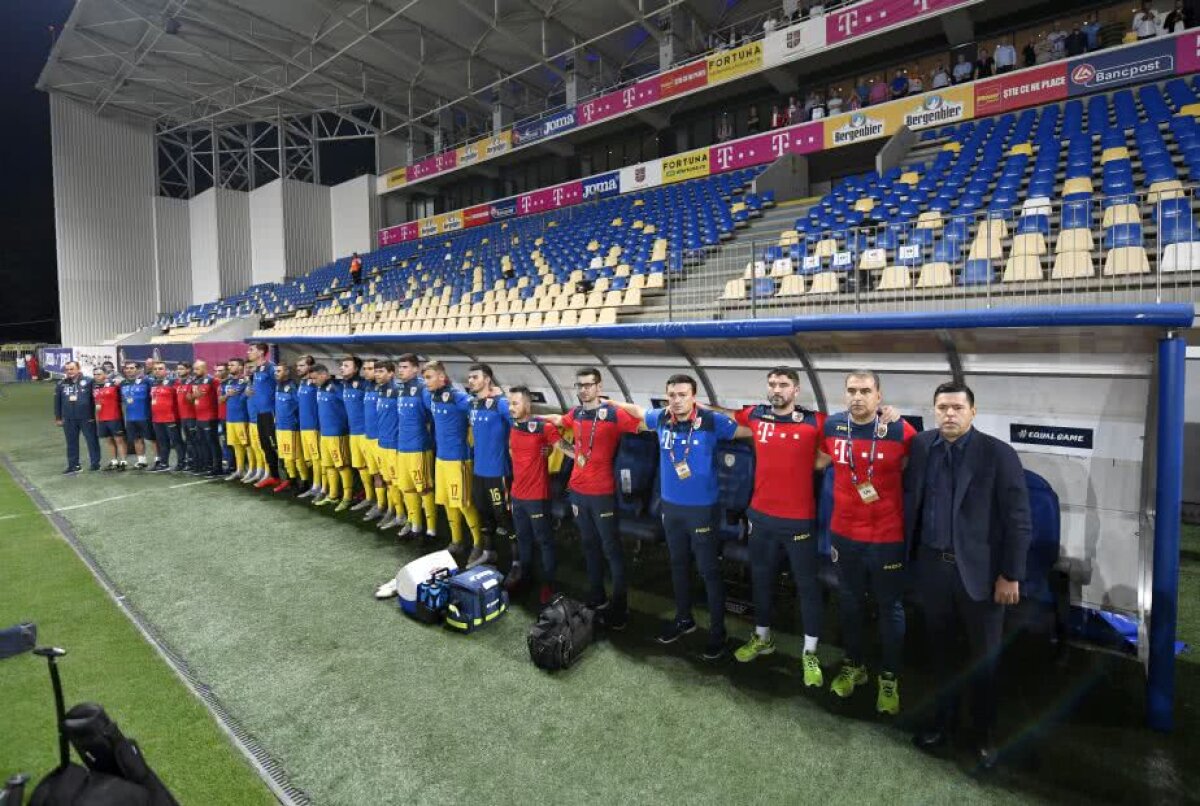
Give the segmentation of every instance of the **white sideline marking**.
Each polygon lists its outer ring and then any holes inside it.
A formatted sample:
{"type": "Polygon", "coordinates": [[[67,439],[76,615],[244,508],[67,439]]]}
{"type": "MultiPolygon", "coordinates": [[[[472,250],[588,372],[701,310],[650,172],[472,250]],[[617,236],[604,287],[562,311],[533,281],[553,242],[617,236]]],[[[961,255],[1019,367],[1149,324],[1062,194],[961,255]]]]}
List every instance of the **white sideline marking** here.
{"type": "MultiPolygon", "coordinates": [[[[66,506],[48,510],[41,510],[42,514],[46,515],[74,510],[111,502],[137,496],[143,495],[154,490],[141,490],[141,491],[119,495],[84,503],[66,506]]],[[[168,486],[164,489],[175,489],[207,483],[216,479],[202,479],[168,486]]],[[[4,517],[18,517],[14,515],[4,517]]]]}

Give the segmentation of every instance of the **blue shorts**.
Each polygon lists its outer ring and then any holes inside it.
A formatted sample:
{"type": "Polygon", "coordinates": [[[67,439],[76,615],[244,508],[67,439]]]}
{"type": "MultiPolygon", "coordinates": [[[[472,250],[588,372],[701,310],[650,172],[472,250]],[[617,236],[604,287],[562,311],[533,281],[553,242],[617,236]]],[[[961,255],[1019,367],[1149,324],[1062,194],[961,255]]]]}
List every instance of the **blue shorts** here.
{"type": "Polygon", "coordinates": [[[154,438],[149,421],[127,420],[125,424],[125,430],[130,440],[134,440],[138,439],[149,440],[154,438]]]}
{"type": "Polygon", "coordinates": [[[98,437],[102,439],[109,438],[124,437],[124,423],[120,420],[110,420],[106,421],[98,421],[97,428],[98,437]]]}

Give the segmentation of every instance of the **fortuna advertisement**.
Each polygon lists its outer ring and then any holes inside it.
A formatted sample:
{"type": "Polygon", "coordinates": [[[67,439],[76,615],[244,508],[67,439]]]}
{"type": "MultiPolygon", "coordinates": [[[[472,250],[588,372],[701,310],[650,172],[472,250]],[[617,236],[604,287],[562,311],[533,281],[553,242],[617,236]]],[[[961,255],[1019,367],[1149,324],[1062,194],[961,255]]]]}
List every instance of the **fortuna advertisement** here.
{"type": "Polygon", "coordinates": [[[763,42],[755,41],[734,49],[723,51],[707,58],[707,78],[710,85],[735,79],[759,70],[763,65],[763,42]]]}
{"type": "Polygon", "coordinates": [[[709,175],[709,148],[703,148],[667,157],[662,159],[662,183],[667,184],[705,176],[709,175]]]}

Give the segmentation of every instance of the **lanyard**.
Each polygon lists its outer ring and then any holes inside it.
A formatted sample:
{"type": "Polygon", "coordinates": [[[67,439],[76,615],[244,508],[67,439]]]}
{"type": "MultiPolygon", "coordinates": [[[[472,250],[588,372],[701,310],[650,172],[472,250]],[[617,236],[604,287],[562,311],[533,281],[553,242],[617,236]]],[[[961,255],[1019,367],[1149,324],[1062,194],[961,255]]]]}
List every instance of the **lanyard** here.
{"type": "MultiPolygon", "coordinates": [[[[847,436],[848,463],[850,468],[851,480],[854,485],[859,484],[855,461],[855,455],[853,437],[853,428],[855,424],[851,418],[847,417],[848,428],[847,436]]],[[[877,441],[881,424],[877,415],[872,424],[872,438],[867,470],[867,480],[871,481],[873,477],[873,467],[876,454],[877,441]]]]}
{"type": "MultiPolygon", "coordinates": [[[[692,438],[697,428],[700,421],[699,413],[698,409],[694,407],[690,418],[690,427],[687,436],[684,440],[685,447],[683,455],[680,459],[676,460],[674,449],[675,441],[673,441],[668,451],[672,464],[677,465],[686,463],[693,442],[692,438]]],[[[674,429],[675,421],[672,414],[672,419],[668,426],[669,431],[674,429]]]]}
{"type": "MultiPolygon", "coordinates": [[[[591,455],[593,451],[595,436],[600,422],[599,413],[601,409],[598,407],[594,412],[595,415],[592,421],[592,427],[589,433],[587,450],[587,454],[579,454],[578,450],[575,452],[586,462],[591,455]]],[[[581,408],[581,413],[588,410],[581,408]]]]}

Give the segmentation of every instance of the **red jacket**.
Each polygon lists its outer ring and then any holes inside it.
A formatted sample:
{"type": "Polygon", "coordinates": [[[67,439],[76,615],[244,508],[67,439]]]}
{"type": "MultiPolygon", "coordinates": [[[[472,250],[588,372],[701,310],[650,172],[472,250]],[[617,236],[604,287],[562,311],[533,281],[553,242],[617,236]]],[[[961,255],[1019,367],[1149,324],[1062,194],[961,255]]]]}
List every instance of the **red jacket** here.
{"type": "Polygon", "coordinates": [[[178,409],[176,399],[176,387],[170,380],[162,381],[156,381],[150,388],[151,420],[155,423],[176,423],[178,419],[178,409]]]}
{"type": "Polygon", "coordinates": [[[192,395],[196,396],[195,403],[196,419],[200,421],[209,421],[216,420],[218,416],[218,384],[214,378],[207,375],[201,378],[193,379],[191,390],[192,395]]]}

